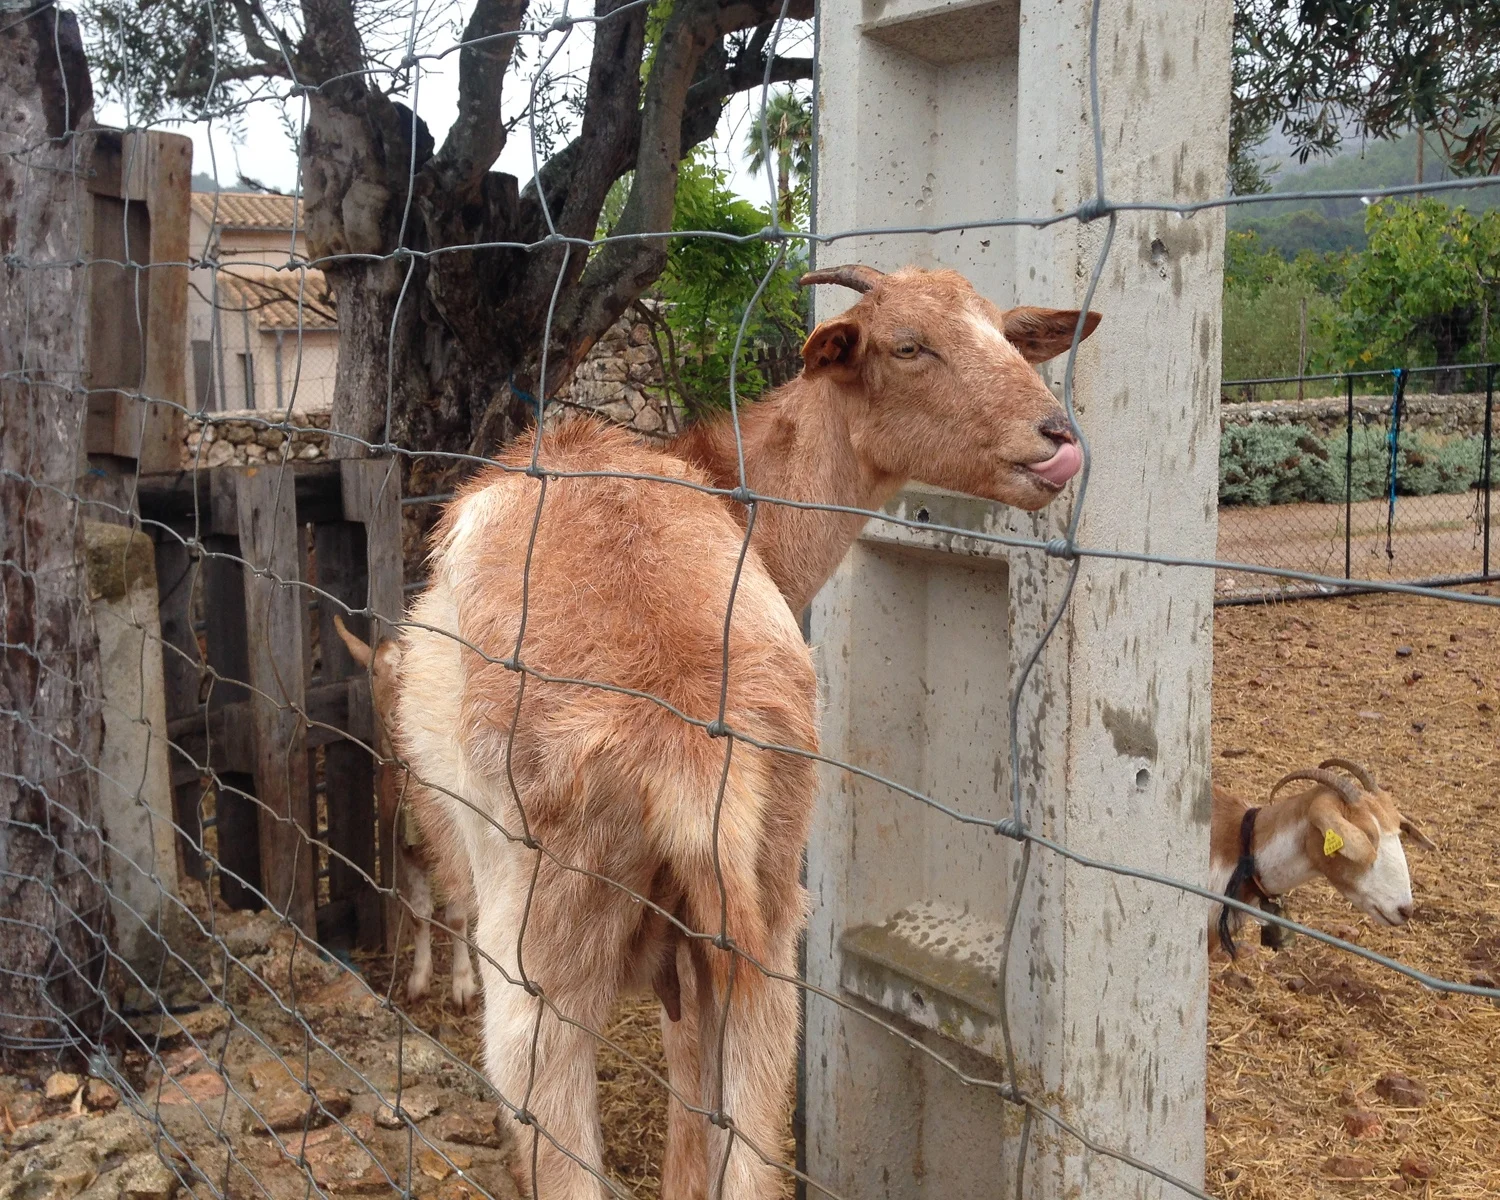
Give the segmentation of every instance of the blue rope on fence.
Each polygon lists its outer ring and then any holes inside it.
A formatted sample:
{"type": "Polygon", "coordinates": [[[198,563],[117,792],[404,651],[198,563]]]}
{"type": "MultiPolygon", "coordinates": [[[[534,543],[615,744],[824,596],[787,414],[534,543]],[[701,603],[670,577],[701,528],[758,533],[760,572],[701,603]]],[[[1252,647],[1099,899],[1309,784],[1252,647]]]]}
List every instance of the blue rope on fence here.
{"type": "Polygon", "coordinates": [[[1389,427],[1387,439],[1388,449],[1388,506],[1386,548],[1388,562],[1394,559],[1393,532],[1397,490],[1399,441],[1402,410],[1402,403],[1407,376],[1407,368],[1398,368],[1391,370],[1394,380],[1389,427]]]}

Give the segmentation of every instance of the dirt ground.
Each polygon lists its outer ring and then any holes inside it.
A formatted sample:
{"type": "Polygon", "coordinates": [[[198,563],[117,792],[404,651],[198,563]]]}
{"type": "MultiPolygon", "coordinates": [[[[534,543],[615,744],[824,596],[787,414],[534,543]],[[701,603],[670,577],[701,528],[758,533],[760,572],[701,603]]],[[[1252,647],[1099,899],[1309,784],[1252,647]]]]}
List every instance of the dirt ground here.
{"type": "MultiPolygon", "coordinates": [[[[205,1199],[228,1178],[231,1195],[306,1200],[309,1172],[320,1190],[341,1195],[407,1190],[424,1200],[464,1200],[480,1187],[499,1200],[516,1196],[509,1167],[516,1144],[474,1072],[481,1067],[478,1018],[453,1012],[444,995],[448,944],[438,937],[434,996],[406,1010],[415,1032],[379,1003],[392,984],[388,961],[359,960],[366,983],[312,952],[266,916],[217,914],[223,941],[264,983],[224,964],[201,937],[186,939],[186,955],[208,986],[174,964],[161,990],[176,1016],[137,1015],[117,1043],[115,1096],[80,1077],[48,1088],[51,1066],[0,1079],[0,1200],[82,1196],[89,1200],[167,1200],[183,1186],[205,1199]],[[158,1144],[131,1107],[167,1131],[158,1144]],[[399,1067],[404,1117],[392,1112],[399,1067]],[[214,1001],[227,994],[235,1017],[214,1001]],[[316,1104],[300,1084],[312,1080],[316,1104]]],[[[1433,600],[1363,597],[1220,609],[1215,620],[1214,768],[1216,781],[1258,799],[1283,772],[1337,753],[1366,764],[1440,847],[1409,850],[1418,913],[1404,929],[1375,928],[1321,883],[1292,894],[1288,915],[1442,977],[1485,983],[1500,977],[1500,759],[1495,722],[1500,703],[1500,611],[1433,600]]],[[[1211,969],[1207,1134],[1209,1192],[1229,1200],[1296,1200],[1402,1192],[1455,1200],[1500,1194],[1500,1005],[1432,992],[1377,966],[1297,938],[1278,955],[1255,947],[1244,960],[1211,969]]],[[[637,1000],[619,1008],[598,1059],[607,1172],[634,1195],[656,1197],[665,1127],[664,1072],[653,1004],[637,1000]]]]}

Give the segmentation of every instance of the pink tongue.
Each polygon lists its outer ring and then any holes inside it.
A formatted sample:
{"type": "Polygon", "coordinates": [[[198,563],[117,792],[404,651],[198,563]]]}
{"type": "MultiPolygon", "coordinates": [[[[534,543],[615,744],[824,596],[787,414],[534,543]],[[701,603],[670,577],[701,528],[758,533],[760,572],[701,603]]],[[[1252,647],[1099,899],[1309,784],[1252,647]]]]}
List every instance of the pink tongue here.
{"type": "Polygon", "coordinates": [[[1029,464],[1031,470],[1054,485],[1062,485],[1070,479],[1082,468],[1082,455],[1078,446],[1072,443],[1063,443],[1052,457],[1042,462],[1029,464]]]}

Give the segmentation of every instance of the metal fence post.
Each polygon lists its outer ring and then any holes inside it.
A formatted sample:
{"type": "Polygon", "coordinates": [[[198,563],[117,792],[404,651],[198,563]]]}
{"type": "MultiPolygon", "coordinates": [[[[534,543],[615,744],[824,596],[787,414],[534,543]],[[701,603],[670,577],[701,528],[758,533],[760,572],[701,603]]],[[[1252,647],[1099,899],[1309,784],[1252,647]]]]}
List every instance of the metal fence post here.
{"type": "Polygon", "coordinates": [[[1486,366],[1486,386],[1481,475],[1483,490],[1483,548],[1482,573],[1487,580],[1491,575],[1490,559],[1492,463],[1492,440],[1494,388],[1496,364],[1491,363],[1486,366]]]}
{"type": "Polygon", "coordinates": [[[1346,511],[1345,532],[1345,579],[1352,578],[1352,483],[1354,403],[1354,380],[1352,375],[1346,375],[1346,421],[1345,502],[1346,511]]]}

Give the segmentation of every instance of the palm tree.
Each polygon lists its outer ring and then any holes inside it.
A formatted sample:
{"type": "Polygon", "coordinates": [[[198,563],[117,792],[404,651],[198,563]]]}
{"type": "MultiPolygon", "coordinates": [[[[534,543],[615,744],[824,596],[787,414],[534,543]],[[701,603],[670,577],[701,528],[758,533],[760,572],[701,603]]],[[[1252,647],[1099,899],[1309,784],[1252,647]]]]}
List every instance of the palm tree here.
{"type": "Polygon", "coordinates": [[[773,94],[764,107],[760,119],[755,121],[746,132],[744,150],[751,172],[760,172],[765,168],[767,143],[776,160],[778,211],[783,224],[792,224],[795,203],[794,174],[799,184],[810,176],[812,118],[810,101],[792,89],[773,94]]]}

